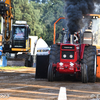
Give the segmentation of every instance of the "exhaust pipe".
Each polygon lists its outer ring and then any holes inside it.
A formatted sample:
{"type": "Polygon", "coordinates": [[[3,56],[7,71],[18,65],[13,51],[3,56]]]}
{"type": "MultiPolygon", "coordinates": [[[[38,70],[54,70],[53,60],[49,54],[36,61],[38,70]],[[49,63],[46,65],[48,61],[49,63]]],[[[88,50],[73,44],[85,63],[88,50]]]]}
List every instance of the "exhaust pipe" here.
{"type": "Polygon", "coordinates": [[[70,35],[70,44],[74,44],[74,35],[70,35]]]}

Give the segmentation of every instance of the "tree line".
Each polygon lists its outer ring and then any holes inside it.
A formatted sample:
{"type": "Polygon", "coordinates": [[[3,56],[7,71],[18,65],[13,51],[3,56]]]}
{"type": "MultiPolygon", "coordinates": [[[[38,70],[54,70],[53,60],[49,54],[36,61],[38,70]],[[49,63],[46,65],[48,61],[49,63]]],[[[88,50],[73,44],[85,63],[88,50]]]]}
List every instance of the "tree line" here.
{"type": "MultiPolygon", "coordinates": [[[[28,25],[29,25],[31,30],[31,34],[29,35],[41,37],[49,44],[47,45],[51,45],[53,43],[53,39],[54,23],[59,17],[63,17],[67,16],[65,14],[65,4],[64,0],[11,0],[12,2],[13,10],[12,10],[14,18],[14,23],[17,20],[22,20],[27,21],[28,25]]],[[[64,20],[60,21],[57,25],[56,29],[57,33],[60,33],[61,32],[63,27],[66,27],[66,22],[67,21],[64,20]]],[[[100,12],[100,9],[97,11],[100,12]]]]}
{"type": "MultiPolygon", "coordinates": [[[[64,2],[61,0],[48,0],[48,2],[45,1],[47,0],[43,0],[43,4],[42,2],[41,4],[37,2],[34,0],[33,1],[31,0],[30,1],[26,0],[13,0],[12,5],[13,3],[13,9],[14,21],[19,20],[23,20],[27,21],[28,25],[29,25],[31,30],[31,34],[29,35],[41,37],[50,45],[53,43],[53,30],[54,26],[53,25],[56,20],[60,17],[65,16],[64,13],[64,2]]],[[[60,31],[61,31],[61,26],[59,26],[57,30],[60,31]]]]}

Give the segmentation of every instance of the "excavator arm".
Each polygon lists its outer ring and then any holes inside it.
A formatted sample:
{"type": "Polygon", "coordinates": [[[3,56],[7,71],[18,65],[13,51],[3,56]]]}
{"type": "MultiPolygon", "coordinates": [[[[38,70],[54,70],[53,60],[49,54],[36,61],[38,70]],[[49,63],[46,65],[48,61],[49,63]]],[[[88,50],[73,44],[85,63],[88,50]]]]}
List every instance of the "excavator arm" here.
{"type": "Polygon", "coordinates": [[[3,42],[2,40],[3,44],[3,51],[6,52],[10,52],[11,42],[12,42],[11,39],[12,23],[13,16],[12,13],[11,0],[1,0],[0,3],[0,16],[1,16],[3,20],[2,19],[3,23],[3,42]]]}

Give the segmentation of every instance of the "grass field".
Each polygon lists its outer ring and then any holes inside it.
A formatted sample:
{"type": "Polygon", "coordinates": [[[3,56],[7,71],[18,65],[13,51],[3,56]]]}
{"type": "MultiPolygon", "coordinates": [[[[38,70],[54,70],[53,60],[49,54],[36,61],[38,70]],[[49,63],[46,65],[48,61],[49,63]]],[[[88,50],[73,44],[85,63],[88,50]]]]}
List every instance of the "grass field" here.
{"type": "Polygon", "coordinates": [[[28,67],[22,66],[8,66],[4,67],[0,67],[0,70],[15,70],[22,69],[26,69],[28,67]]]}

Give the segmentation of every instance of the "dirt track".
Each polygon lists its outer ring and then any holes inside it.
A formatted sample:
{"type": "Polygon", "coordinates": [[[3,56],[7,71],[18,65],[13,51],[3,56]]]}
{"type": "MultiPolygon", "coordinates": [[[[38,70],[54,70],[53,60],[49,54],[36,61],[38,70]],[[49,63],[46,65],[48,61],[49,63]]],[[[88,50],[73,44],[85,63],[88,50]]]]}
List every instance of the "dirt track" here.
{"type": "Polygon", "coordinates": [[[67,95],[68,100],[90,100],[94,98],[91,96],[97,96],[97,94],[100,94],[100,82],[94,83],[92,83],[84,84],[80,82],[70,81],[61,81],[49,82],[46,80],[35,80],[35,69],[33,68],[29,68],[27,69],[21,69],[19,72],[18,70],[14,71],[0,71],[0,93],[5,94],[9,94],[9,98],[0,98],[0,100],[57,100],[57,99],[59,92],[60,87],[66,87],[67,95]]]}

